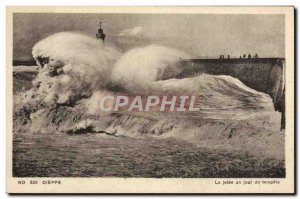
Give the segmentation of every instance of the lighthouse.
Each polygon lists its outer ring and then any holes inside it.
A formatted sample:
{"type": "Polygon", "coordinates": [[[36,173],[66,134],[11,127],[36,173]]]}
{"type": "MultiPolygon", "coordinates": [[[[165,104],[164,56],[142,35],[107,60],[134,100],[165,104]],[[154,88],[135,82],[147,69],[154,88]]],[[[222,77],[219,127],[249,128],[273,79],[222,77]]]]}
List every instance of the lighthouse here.
{"type": "Polygon", "coordinates": [[[103,40],[104,43],[105,37],[106,35],[104,33],[102,27],[102,23],[100,20],[99,25],[98,33],[96,33],[96,38],[99,39],[103,40]]]}

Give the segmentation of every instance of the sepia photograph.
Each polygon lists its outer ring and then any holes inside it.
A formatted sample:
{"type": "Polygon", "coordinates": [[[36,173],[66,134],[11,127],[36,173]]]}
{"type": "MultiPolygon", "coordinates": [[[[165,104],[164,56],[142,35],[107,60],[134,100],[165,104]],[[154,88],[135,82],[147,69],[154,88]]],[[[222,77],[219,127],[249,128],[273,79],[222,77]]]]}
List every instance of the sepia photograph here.
{"type": "MultiPolygon", "coordinates": [[[[158,8],[150,7],[142,9],[137,7],[125,8],[86,8],[81,12],[65,8],[39,9],[38,7],[26,9],[12,7],[7,9],[8,23],[8,52],[12,52],[7,60],[8,102],[10,106],[11,130],[8,126],[9,178],[17,180],[12,184],[20,189],[9,188],[13,192],[20,192],[22,184],[34,189],[31,184],[39,184],[42,193],[45,186],[62,186],[70,181],[99,179],[126,180],[135,180],[137,186],[140,179],[147,184],[156,183],[156,187],[165,180],[180,186],[191,181],[205,183],[206,179],[214,189],[211,193],[226,192],[260,192],[273,193],[281,191],[273,188],[258,188],[257,184],[268,186],[279,184],[282,188],[282,193],[294,193],[294,115],[294,59],[293,42],[294,22],[293,7],[261,8],[222,8],[158,8]],[[225,186],[231,182],[243,184],[235,191],[225,186]]],[[[169,192],[167,188],[138,190],[138,186],[136,192],[169,192]]],[[[194,185],[187,192],[207,192],[194,185]]],[[[95,192],[100,189],[86,188],[86,192],[95,192]]],[[[71,192],[85,192],[83,187],[71,192]]],[[[186,192],[180,188],[173,192],[186,192]]],[[[120,189],[115,192],[125,192],[120,189]]]]}

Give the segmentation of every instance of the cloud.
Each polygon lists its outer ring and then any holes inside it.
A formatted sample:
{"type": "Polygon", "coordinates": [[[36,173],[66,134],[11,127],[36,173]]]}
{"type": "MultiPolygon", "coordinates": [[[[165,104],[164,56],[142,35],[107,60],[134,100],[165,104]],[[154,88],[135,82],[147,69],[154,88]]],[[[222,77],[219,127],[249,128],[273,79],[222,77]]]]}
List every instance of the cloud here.
{"type": "Polygon", "coordinates": [[[119,32],[119,36],[137,36],[142,34],[143,32],[143,28],[141,26],[137,26],[135,27],[134,27],[130,29],[126,29],[124,30],[120,33],[119,32]]]}

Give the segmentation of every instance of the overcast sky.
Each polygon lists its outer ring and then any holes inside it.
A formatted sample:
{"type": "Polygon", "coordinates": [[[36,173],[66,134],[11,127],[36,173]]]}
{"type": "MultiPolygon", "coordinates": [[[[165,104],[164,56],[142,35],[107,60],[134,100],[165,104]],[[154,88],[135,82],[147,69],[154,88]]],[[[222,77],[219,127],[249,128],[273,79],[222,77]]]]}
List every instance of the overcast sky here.
{"type": "Polygon", "coordinates": [[[220,54],[229,54],[233,57],[238,57],[242,54],[253,54],[257,53],[261,57],[284,57],[284,15],[247,15],[193,14],[162,14],[158,15],[154,14],[46,14],[14,14],[13,25],[14,23],[14,59],[25,60],[31,58],[31,49],[36,42],[45,37],[54,33],[64,31],[76,31],[95,37],[98,27],[98,23],[101,19],[104,22],[103,27],[104,31],[107,35],[107,42],[124,51],[135,47],[154,43],[176,48],[185,51],[195,57],[203,57],[218,58],[220,54]]]}

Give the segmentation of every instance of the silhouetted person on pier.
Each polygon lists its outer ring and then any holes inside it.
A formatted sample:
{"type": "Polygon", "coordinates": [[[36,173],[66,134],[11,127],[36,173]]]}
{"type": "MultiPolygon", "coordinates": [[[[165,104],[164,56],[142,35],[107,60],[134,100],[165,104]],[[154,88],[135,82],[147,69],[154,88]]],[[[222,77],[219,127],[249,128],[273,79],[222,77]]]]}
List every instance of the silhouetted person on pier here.
{"type": "Polygon", "coordinates": [[[242,56],[238,57],[241,59],[242,59],[242,56]]]}
{"type": "Polygon", "coordinates": [[[222,59],[222,55],[220,55],[219,59],[222,59]]]}
{"type": "Polygon", "coordinates": [[[227,58],[230,59],[230,55],[229,54],[227,58]]]}
{"type": "Polygon", "coordinates": [[[246,54],[245,55],[244,53],[243,58],[246,58],[246,54]]]}
{"type": "Polygon", "coordinates": [[[257,60],[258,56],[257,53],[256,55],[255,53],[254,58],[256,58],[257,60]]]}
{"type": "Polygon", "coordinates": [[[248,57],[249,59],[252,58],[251,54],[249,52],[248,57]]]}

